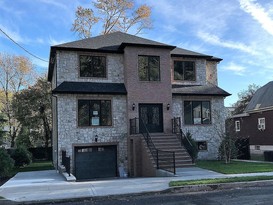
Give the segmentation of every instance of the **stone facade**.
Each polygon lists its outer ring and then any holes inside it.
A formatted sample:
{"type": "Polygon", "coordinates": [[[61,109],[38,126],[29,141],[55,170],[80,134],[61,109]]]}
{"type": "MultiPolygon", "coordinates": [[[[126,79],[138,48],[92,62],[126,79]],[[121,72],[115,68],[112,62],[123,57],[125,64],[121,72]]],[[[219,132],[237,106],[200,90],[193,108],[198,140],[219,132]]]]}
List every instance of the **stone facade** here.
{"type": "Polygon", "coordinates": [[[218,155],[218,148],[221,140],[218,132],[224,132],[224,125],[226,117],[224,106],[224,99],[221,97],[190,97],[174,96],[173,99],[173,117],[181,117],[181,127],[184,133],[190,132],[194,140],[199,141],[207,141],[207,150],[199,152],[198,157],[200,159],[217,159],[218,155]],[[185,125],[184,120],[184,114],[183,104],[185,100],[196,101],[201,101],[203,100],[210,101],[211,105],[211,124],[203,125],[185,125]]]}
{"type": "Polygon", "coordinates": [[[97,78],[79,77],[79,56],[84,54],[86,55],[91,53],[82,52],[64,51],[59,51],[57,54],[57,86],[64,81],[68,81],[89,82],[94,82],[117,83],[124,83],[124,72],[123,55],[119,54],[110,54],[96,53],[92,53],[92,55],[106,56],[107,61],[106,63],[107,77],[105,78],[97,78]]]}
{"type": "Polygon", "coordinates": [[[127,164],[127,123],[126,96],[85,95],[63,95],[58,97],[58,146],[59,160],[61,160],[61,151],[66,150],[67,155],[72,156],[72,170],[74,165],[74,152],[73,148],[77,146],[81,146],[85,145],[87,146],[98,145],[102,144],[106,145],[110,143],[118,145],[118,164],[122,163],[127,164]],[[78,127],[77,110],[77,103],[78,99],[110,99],[112,104],[112,126],[106,127],[78,127]],[[95,137],[99,138],[95,143],[95,137]]]}

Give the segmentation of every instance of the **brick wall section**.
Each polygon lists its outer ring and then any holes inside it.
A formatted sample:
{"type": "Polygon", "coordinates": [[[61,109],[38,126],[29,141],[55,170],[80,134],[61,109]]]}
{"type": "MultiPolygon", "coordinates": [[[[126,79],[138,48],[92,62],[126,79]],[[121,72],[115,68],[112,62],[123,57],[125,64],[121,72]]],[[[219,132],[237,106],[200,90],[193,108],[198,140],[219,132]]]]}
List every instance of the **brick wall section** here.
{"type": "Polygon", "coordinates": [[[72,170],[74,166],[74,152],[73,147],[75,146],[105,144],[118,144],[118,167],[123,162],[127,171],[127,124],[126,101],[126,96],[113,96],[91,95],[58,95],[58,146],[59,160],[61,160],[61,151],[62,149],[66,150],[67,154],[72,157],[72,170]],[[112,99],[112,127],[77,127],[77,99],[112,99]],[[96,134],[98,137],[98,143],[95,142],[95,138],[96,134]]]}
{"type": "Polygon", "coordinates": [[[143,48],[139,47],[126,47],[124,53],[125,80],[125,84],[128,92],[127,96],[128,104],[128,118],[131,119],[137,117],[138,119],[138,103],[158,103],[163,104],[163,116],[164,132],[169,133],[171,132],[171,122],[172,114],[171,110],[166,110],[167,104],[172,104],[171,81],[170,58],[170,50],[166,49],[143,48]],[[151,81],[149,82],[139,81],[138,70],[138,55],[145,55],[160,56],[160,81],[151,81]],[[131,108],[134,102],[137,108],[133,111],[131,108]]]}
{"type": "Polygon", "coordinates": [[[173,101],[173,113],[174,117],[181,117],[182,125],[182,129],[185,134],[188,130],[191,133],[193,138],[197,141],[207,141],[208,147],[208,151],[200,151],[198,155],[198,159],[216,159],[218,155],[218,148],[220,143],[220,139],[218,133],[220,131],[224,131],[225,129],[226,109],[224,109],[224,99],[221,97],[196,97],[174,96],[173,101]],[[184,125],[184,117],[183,115],[184,111],[183,104],[185,100],[209,100],[211,103],[211,113],[212,123],[209,125],[184,125]]]}
{"type": "Polygon", "coordinates": [[[217,62],[215,61],[206,61],[206,78],[207,82],[212,83],[210,84],[218,85],[217,74],[217,62]]]}
{"type": "Polygon", "coordinates": [[[97,78],[79,77],[79,55],[82,54],[89,54],[87,53],[79,53],[71,51],[58,51],[57,54],[57,85],[58,85],[64,81],[70,81],[89,82],[122,83],[124,82],[124,74],[123,59],[123,55],[121,54],[112,54],[92,53],[88,53],[91,55],[99,55],[106,56],[107,62],[107,78],[97,78]]]}
{"type": "Polygon", "coordinates": [[[142,137],[138,135],[134,135],[136,136],[130,136],[129,140],[131,141],[130,146],[131,147],[128,147],[130,158],[130,162],[128,166],[130,166],[133,173],[128,172],[130,176],[139,177],[149,177],[156,176],[156,169],[154,166],[152,157],[149,153],[149,151],[146,145],[144,144],[146,143],[142,137]]]}

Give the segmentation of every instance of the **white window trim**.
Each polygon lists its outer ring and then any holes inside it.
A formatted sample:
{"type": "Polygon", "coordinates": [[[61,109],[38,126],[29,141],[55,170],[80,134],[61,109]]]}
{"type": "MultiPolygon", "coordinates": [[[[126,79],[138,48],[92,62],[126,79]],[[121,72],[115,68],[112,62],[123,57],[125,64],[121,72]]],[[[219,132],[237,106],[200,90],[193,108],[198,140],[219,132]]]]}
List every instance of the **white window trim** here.
{"type": "Polygon", "coordinates": [[[258,118],[258,130],[265,130],[265,118],[258,118]]]}
{"type": "Polygon", "coordinates": [[[238,120],[236,121],[235,122],[235,131],[238,132],[240,131],[240,121],[238,120]]]}

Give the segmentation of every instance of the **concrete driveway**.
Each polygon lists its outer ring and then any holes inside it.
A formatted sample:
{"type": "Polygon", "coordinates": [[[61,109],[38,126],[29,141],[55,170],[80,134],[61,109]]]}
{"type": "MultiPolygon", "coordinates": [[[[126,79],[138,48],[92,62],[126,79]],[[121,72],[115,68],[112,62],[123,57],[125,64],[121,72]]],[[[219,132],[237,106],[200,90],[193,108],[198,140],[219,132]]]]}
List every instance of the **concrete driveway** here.
{"type": "MultiPolygon", "coordinates": [[[[191,180],[196,179],[219,178],[232,177],[230,176],[195,167],[188,167],[190,168],[177,169],[177,177],[161,177],[139,178],[123,178],[92,181],[80,182],[68,182],[59,174],[54,170],[30,172],[22,172],[17,174],[6,183],[0,187],[0,196],[12,201],[20,202],[33,201],[44,201],[42,200],[51,201],[65,199],[81,198],[86,197],[102,196],[126,194],[163,191],[169,188],[169,182],[173,180],[191,180]]],[[[260,173],[257,175],[273,175],[272,171],[267,173],[260,173]]],[[[253,176],[254,174],[244,174],[253,176]]]]}

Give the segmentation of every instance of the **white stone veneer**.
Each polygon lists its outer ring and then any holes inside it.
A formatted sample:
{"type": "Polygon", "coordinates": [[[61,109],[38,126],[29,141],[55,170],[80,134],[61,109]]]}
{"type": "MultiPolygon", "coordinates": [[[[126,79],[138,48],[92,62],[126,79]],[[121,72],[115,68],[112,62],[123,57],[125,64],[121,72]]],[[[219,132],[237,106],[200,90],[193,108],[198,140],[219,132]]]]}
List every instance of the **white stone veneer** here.
{"type": "Polygon", "coordinates": [[[207,151],[200,151],[198,155],[198,159],[216,159],[218,156],[218,150],[220,142],[219,132],[224,131],[225,129],[226,109],[224,109],[224,99],[221,97],[190,97],[175,96],[173,99],[173,116],[181,118],[182,125],[182,129],[185,134],[188,130],[191,134],[195,141],[207,141],[208,149],[207,151]],[[192,101],[196,101],[209,100],[211,103],[211,115],[212,123],[209,125],[184,125],[184,114],[183,104],[185,100],[192,101]]]}
{"type": "Polygon", "coordinates": [[[95,138],[96,134],[98,138],[97,144],[102,143],[116,143],[118,146],[118,165],[123,162],[126,167],[127,163],[127,129],[126,96],[117,95],[113,96],[97,95],[58,95],[58,143],[59,163],[61,160],[61,149],[66,150],[67,155],[71,156],[72,160],[72,170],[74,164],[73,160],[74,158],[74,154],[73,145],[96,145],[95,138]],[[77,118],[77,103],[78,99],[110,99],[112,104],[112,126],[108,127],[107,126],[101,127],[78,127],[77,118]]]}

